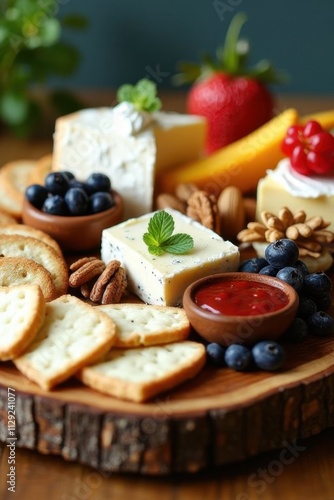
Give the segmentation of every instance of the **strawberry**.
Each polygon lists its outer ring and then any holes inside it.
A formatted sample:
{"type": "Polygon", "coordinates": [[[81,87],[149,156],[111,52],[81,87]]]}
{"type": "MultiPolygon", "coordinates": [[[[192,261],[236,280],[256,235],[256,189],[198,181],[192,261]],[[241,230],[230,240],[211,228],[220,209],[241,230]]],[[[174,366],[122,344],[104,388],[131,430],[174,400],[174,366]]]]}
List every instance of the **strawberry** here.
{"type": "Polygon", "coordinates": [[[217,50],[217,61],[213,60],[209,55],[205,57],[204,64],[200,67],[191,63],[180,63],[182,73],[174,76],[175,83],[188,83],[196,79],[189,91],[186,104],[188,113],[203,116],[208,120],[208,130],[206,148],[208,154],[245,136],[272,118],[273,114],[273,96],[265,84],[270,83],[282,83],[283,75],[276,72],[268,61],[262,60],[255,67],[247,69],[246,65],[249,46],[247,41],[239,39],[240,31],[247,18],[244,13],[238,13],[232,20],[227,32],[224,46],[217,50]]]}

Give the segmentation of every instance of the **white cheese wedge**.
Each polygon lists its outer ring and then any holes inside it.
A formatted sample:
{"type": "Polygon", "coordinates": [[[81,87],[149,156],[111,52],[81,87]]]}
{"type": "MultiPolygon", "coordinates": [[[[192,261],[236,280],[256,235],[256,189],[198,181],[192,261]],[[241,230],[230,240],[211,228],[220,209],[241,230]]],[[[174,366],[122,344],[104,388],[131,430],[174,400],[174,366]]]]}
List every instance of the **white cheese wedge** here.
{"type": "Polygon", "coordinates": [[[125,218],[138,216],[152,211],[156,176],[157,172],[197,159],[203,154],[206,131],[206,121],[201,117],[163,112],[155,112],[151,114],[139,112],[129,103],[122,103],[114,108],[105,108],[87,109],[61,117],[56,120],[52,169],[57,171],[62,170],[69,170],[80,180],[84,180],[93,172],[101,172],[111,177],[112,187],[124,197],[125,218]]]}
{"type": "Polygon", "coordinates": [[[212,274],[237,270],[239,263],[239,249],[229,241],[225,241],[217,234],[199,223],[175,210],[169,209],[167,211],[173,216],[175,224],[174,234],[179,233],[186,233],[192,236],[194,243],[193,249],[186,254],[176,255],[166,253],[160,256],[150,254],[146,245],[143,241],[143,235],[147,230],[148,222],[155,212],[136,218],[130,219],[103,231],[102,235],[101,254],[102,260],[106,263],[114,259],[119,260],[126,271],[129,289],[146,303],[156,305],[174,306],[181,305],[184,291],[188,285],[197,279],[212,274]]]}
{"type": "Polygon", "coordinates": [[[315,177],[310,177],[301,175],[292,170],[288,159],[283,159],[274,171],[268,171],[267,175],[259,181],[257,191],[257,203],[256,216],[257,220],[261,220],[260,215],[262,211],[268,211],[276,215],[282,207],[288,207],[293,213],[302,210],[306,213],[308,219],[314,216],[320,216],[331,224],[327,229],[334,232],[334,182],[333,178],[315,177]]]}

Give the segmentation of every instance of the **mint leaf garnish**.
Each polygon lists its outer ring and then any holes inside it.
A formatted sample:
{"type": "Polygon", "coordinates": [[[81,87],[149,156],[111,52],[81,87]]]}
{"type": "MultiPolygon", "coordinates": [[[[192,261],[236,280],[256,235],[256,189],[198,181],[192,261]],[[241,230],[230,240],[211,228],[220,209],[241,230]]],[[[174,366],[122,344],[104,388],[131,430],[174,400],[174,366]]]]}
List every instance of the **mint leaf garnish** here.
{"type": "Polygon", "coordinates": [[[157,255],[161,255],[166,252],[173,254],[181,254],[185,253],[193,248],[194,244],[193,238],[190,235],[183,233],[172,234],[175,226],[173,217],[168,213],[166,211],[162,210],[153,215],[150,220],[148,226],[148,232],[143,234],[143,240],[148,247],[148,251],[152,254],[157,255]]]}
{"type": "Polygon", "coordinates": [[[161,108],[161,100],[157,96],[157,89],[155,83],[148,79],[143,79],[138,81],[136,85],[125,84],[120,87],[117,92],[117,98],[118,102],[124,102],[124,101],[132,103],[137,110],[140,111],[152,112],[157,110],[161,108]]]}
{"type": "Polygon", "coordinates": [[[166,252],[174,254],[181,254],[185,253],[193,248],[194,244],[193,239],[190,235],[184,233],[180,233],[173,235],[159,246],[166,252]]]}

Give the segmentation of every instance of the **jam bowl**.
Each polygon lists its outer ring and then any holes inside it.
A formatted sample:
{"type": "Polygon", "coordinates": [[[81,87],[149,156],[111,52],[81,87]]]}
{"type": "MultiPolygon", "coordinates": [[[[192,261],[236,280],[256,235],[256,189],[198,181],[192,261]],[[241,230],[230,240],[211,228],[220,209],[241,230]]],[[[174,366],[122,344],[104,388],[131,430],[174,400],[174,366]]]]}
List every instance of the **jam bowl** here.
{"type": "Polygon", "coordinates": [[[194,330],[208,342],[215,342],[225,346],[236,343],[250,345],[262,340],[277,340],[288,328],[295,317],[299,303],[298,294],[290,285],[277,278],[265,275],[239,272],[230,272],[207,276],[198,280],[188,286],[183,295],[183,307],[194,330]]]}
{"type": "Polygon", "coordinates": [[[25,197],[23,202],[22,217],[23,223],[34,227],[47,233],[57,241],[63,251],[73,251],[77,252],[97,249],[100,245],[102,232],[104,229],[117,224],[122,221],[123,213],[123,199],[121,195],[112,189],[111,192],[114,202],[112,207],[94,214],[75,216],[64,216],[49,214],[42,211],[34,207],[25,197]]]}

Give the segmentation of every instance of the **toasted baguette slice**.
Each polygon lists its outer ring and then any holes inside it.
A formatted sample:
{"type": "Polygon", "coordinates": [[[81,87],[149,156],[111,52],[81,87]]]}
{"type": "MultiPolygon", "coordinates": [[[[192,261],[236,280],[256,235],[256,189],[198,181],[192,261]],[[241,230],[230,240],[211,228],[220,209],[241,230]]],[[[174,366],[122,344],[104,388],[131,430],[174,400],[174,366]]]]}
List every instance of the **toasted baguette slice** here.
{"type": "Polygon", "coordinates": [[[169,343],[186,339],[190,332],[190,323],[183,309],[175,307],[156,306],[144,304],[135,304],[126,303],[122,304],[115,304],[96,306],[102,311],[108,315],[115,323],[117,336],[116,338],[115,347],[121,347],[125,348],[169,343]]]}
{"type": "Polygon", "coordinates": [[[27,284],[37,284],[41,289],[46,302],[53,300],[57,297],[57,292],[51,275],[47,269],[33,260],[22,257],[0,257],[0,286],[13,286],[27,284]]]}
{"type": "Polygon", "coordinates": [[[23,257],[31,259],[42,265],[50,272],[57,291],[58,296],[62,295],[67,292],[68,284],[68,267],[63,257],[56,252],[52,247],[41,241],[34,238],[18,235],[0,235],[0,255],[7,257],[23,257]]]}
{"type": "Polygon", "coordinates": [[[70,295],[65,295],[47,304],[46,309],[45,321],[36,338],[23,355],[14,360],[16,367],[28,378],[35,382],[43,388],[48,390],[67,379],[84,366],[91,363],[95,362],[108,352],[114,342],[116,336],[114,324],[110,318],[95,308],[70,295]]]}
{"type": "Polygon", "coordinates": [[[131,349],[112,349],[101,363],[91,366],[87,366],[80,371],[78,375],[82,382],[92,388],[115,397],[138,402],[142,402],[162,392],[172,388],[193,377],[201,370],[205,363],[206,358],[204,345],[196,342],[184,341],[172,343],[164,346],[154,346],[131,349]]]}
{"type": "Polygon", "coordinates": [[[45,301],[39,285],[26,284],[10,287],[0,287],[0,358],[2,361],[12,359],[21,354],[33,340],[37,334],[44,320],[45,312],[45,301]]]}
{"type": "Polygon", "coordinates": [[[58,254],[62,255],[62,252],[57,242],[48,234],[31,226],[23,224],[9,224],[7,225],[0,226],[0,235],[18,235],[36,238],[37,239],[47,244],[56,250],[58,254]]]}

